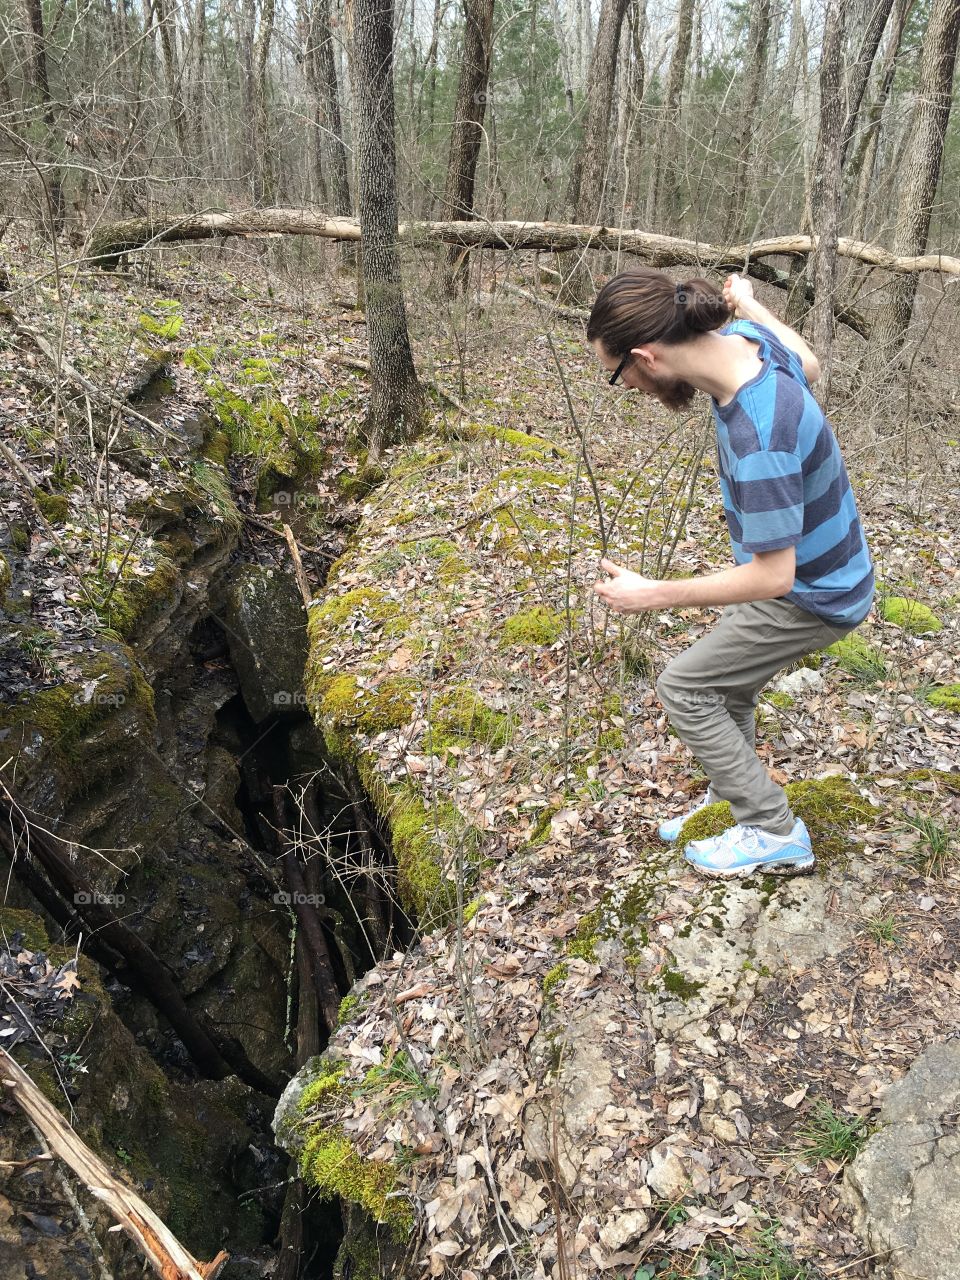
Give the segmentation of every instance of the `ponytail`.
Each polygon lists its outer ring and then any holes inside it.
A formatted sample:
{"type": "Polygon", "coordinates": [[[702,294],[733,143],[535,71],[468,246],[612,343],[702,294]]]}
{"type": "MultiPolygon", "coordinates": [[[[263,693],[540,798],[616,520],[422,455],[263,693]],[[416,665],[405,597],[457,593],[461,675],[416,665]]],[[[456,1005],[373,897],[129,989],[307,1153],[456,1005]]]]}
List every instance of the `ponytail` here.
{"type": "Polygon", "coordinates": [[[699,277],[676,284],[663,272],[649,267],[637,267],[613,277],[601,289],[593,305],[587,328],[588,341],[600,341],[610,357],[622,357],[636,347],[656,341],[672,344],[681,343],[720,327],[730,319],[730,310],[720,290],[708,280],[699,277]]]}

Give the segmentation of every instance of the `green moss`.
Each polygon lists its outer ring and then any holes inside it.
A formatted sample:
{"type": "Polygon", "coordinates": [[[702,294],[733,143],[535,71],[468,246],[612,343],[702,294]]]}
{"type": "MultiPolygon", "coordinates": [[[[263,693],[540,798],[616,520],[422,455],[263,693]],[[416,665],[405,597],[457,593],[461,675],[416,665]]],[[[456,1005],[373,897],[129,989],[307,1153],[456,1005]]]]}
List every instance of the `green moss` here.
{"type": "Polygon", "coordinates": [[[861,679],[878,680],[885,678],[887,674],[886,665],[881,654],[871,646],[857,632],[853,632],[826,648],[826,652],[836,658],[840,666],[845,670],[861,679]]]}
{"type": "Polygon", "coordinates": [[[231,444],[229,435],[224,430],[216,429],[209,432],[202,447],[203,456],[210,462],[221,467],[226,467],[231,454],[231,444]]]}
{"type": "Polygon", "coordinates": [[[23,552],[28,550],[30,546],[30,537],[27,525],[17,522],[10,525],[11,538],[13,546],[17,551],[23,552]]]}
{"type": "Polygon", "coordinates": [[[773,692],[764,696],[766,701],[777,708],[784,709],[789,709],[795,705],[795,698],[791,695],[785,692],[773,692]]]}
{"type": "Polygon", "coordinates": [[[929,607],[916,600],[901,596],[881,596],[878,601],[878,611],[884,620],[899,626],[911,634],[917,635],[939,632],[942,628],[942,622],[929,607]]]}
{"type": "Polygon", "coordinates": [[[376,488],[383,484],[387,477],[387,473],[379,465],[364,465],[357,471],[342,471],[336,478],[334,483],[341,496],[348,501],[361,502],[376,488]]]}
{"type": "MultiPolygon", "coordinates": [[[[827,862],[836,860],[845,853],[848,845],[847,834],[855,824],[874,818],[874,809],[847,779],[838,775],[822,779],[806,780],[786,784],[785,790],[792,810],[807,826],[815,855],[827,862]]],[[[690,817],[679,834],[677,847],[681,848],[690,841],[712,838],[734,824],[732,812],[726,801],[706,806],[690,817]]]]}
{"type": "Polygon", "coordinates": [[[343,1092],[345,1063],[323,1059],[319,1073],[304,1089],[299,1098],[298,1110],[302,1115],[322,1103],[327,1103],[332,1100],[331,1095],[335,1095],[343,1092]]]}
{"type": "Polygon", "coordinates": [[[553,990],[564,982],[569,975],[569,965],[565,962],[559,962],[550,969],[545,975],[542,981],[542,989],[544,997],[549,997],[553,990]]]}
{"type": "Polygon", "coordinates": [[[162,300],[154,304],[155,309],[160,310],[162,314],[159,318],[145,312],[140,314],[137,324],[142,332],[151,336],[160,338],[164,342],[171,341],[179,335],[183,324],[183,316],[179,314],[180,304],[173,300],[166,301],[162,300]]]}
{"type": "Polygon", "coordinates": [[[0,551],[0,606],[5,602],[12,579],[12,573],[6,556],[0,551]]]}
{"type": "Polygon", "coordinates": [[[659,976],[663,988],[670,994],[684,1001],[691,999],[702,989],[705,983],[686,979],[679,971],[667,969],[661,972],[659,976]]]}
{"type": "Polygon", "coordinates": [[[347,727],[372,735],[407,725],[413,716],[418,688],[417,682],[403,677],[387,677],[374,687],[363,688],[354,676],[344,674],[331,677],[325,683],[320,704],[321,714],[334,722],[340,728],[347,727]]]}
{"type": "Polygon", "coordinates": [[[493,750],[501,749],[512,739],[511,722],[505,714],[490,709],[469,686],[463,685],[453,689],[434,700],[430,708],[430,725],[424,742],[427,750],[438,754],[452,747],[464,747],[474,742],[483,744],[493,750]]]}
{"type": "Polygon", "coordinates": [[[484,904],[485,898],[481,896],[474,899],[464,907],[463,916],[463,924],[468,924],[474,919],[480,909],[484,904]]]}
{"type": "Polygon", "coordinates": [[[354,1019],[364,1006],[364,1000],[360,995],[347,994],[340,1002],[338,1013],[337,1026],[342,1027],[354,1019]]]}
{"type": "Polygon", "coordinates": [[[926,699],[930,705],[951,711],[960,713],[960,682],[948,685],[936,687],[927,692],[926,699]]]}
{"type": "Polygon", "coordinates": [[[505,621],[502,634],[502,643],[507,646],[549,646],[556,642],[563,633],[565,626],[564,617],[542,606],[536,606],[528,611],[517,613],[505,621]]]}
{"type": "Polygon", "coordinates": [[[456,908],[457,892],[456,884],[447,873],[448,866],[457,875],[455,864],[459,861],[467,883],[472,881],[476,873],[478,842],[476,830],[468,826],[455,806],[446,800],[428,807],[412,786],[406,785],[393,790],[389,813],[393,849],[397,865],[397,887],[401,904],[420,921],[435,925],[445,922],[456,908]]]}
{"type": "Polygon", "coordinates": [[[127,662],[110,651],[102,651],[84,660],[79,682],[41,690],[25,700],[3,709],[0,715],[0,728],[31,726],[62,749],[70,746],[102,722],[114,716],[126,703],[134,703],[145,711],[150,723],[154,722],[153,692],[140,671],[132,655],[127,651],[127,662]],[[85,697],[83,684],[96,690],[89,698],[85,697]]]}
{"type": "Polygon", "coordinates": [[[538,436],[514,429],[490,424],[476,423],[466,433],[460,427],[459,434],[471,433],[497,441],[519,451],[521,456],[531,458],[564,457],[570,455],[567,450],[550,441],[538,436]]]}
{"type": "Polygon", "coordinates": [[[399,1240],[408,1235],[413,1225],[413,1214],[409,1201],[398,1195],[392,1195],[398,1185],[398,1172],[394,1165],[384,1162],[363,1159],[340,1128],[331,1128],[312,1135],[306,1141],[300,1162],[301,1174],[308,1185],[314,1187],[322,1199],[340,1198],[351,1203],[358,1204],[378,1222],[388,1226],[399,1240]]]}
{"type": "Polygon", "coordinates": [[[598,749],[602,752],[615,752],[623,749],[626,744],[626,738],[624,732],[618,728],[611,728],[600,732],[597,741],[598,749]]]}
{"type": "Polygon", "coordinates": [[[192,369],[202,374],[210,373],[216,356],[216,349],[210,345],[198,345],[185,349],[182,357],[183,363],[192,369]]]}
{"type": "Polygon", "coordinates": [[[125,638],[132,637],[143,624],[153,619],[171,599],[179,578],[179,566],[167,555],[159,555],[145,574],[145,564],[135,555],[128,558],[123,568],[123,575],[115,586],[111,581],[103,595],[102,603],[97,604],[97,612],[105,624],[125,638]]]}
{"type": "Polygon", "coordinates": [[[39,916],[28,910],[0,906],[0,940],[8,944],[13,934],[20,932],[23,937],[23,946],[32,951],[49,952],[50,944],[45,925],[39,916]]]}
{"type": "Polygon", "coordinates": [[[69,502],[67,497],[61,494],[50,494],[39,488],[34,488],[33,495],[38,507],[42,514],[51,525],[61,525],[68,519],[70,512],[69,502]]]}
{"type": "MultiPolygon", "coordinates": [[[[383,592],[367,587],[358,587],[338,596],[332,596],[316,609],[311,610],[311,618],[316,629],[325,624],[338,627],[358,615],[363,615],[372,622],[383,624],[395,621],[401,614],[400,606],[383,592]]],[[[395,629],[385,629],[387,634],[396,634],[395,629]]]]}

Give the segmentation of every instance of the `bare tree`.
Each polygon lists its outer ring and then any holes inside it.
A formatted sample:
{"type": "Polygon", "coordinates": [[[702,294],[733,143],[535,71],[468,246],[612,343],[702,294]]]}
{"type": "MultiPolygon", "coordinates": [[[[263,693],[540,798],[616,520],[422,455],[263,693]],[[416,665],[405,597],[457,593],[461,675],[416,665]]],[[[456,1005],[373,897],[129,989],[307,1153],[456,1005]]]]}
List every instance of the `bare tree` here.
{"type": "Polygon", "coordinates": [[[353,0],[353,61],[356,101],[358,198],[361,226],[361,250],[371,371],[371,398],[365,427],[369,453],[374,460],[383,448],[415,436],[424,424],[424,401],[410,348],[397,245],[398,223],[393,62],[393,0],[353,0]]]}
{"type": "Polygon", "coordinates": [[[586,102],[586,122],[574,164],[570,195],[570,203],[576,222],[602,222],[606,174],[609,155],[610,128],[621,31],[629,0],[602,0],[595,44],[590,63],[585,94],[586,102]]]}
{"type": "MultiPolygon", "coordinates": [[[[901,183],[902,194],[897,213],[894,252],[903,255],[919,255],[925,252],[942,167],[944,140],[951,110],[953,85],[960,31],[960,0],[933,0],[924,39],[915,109],[901,183]]],[[[911,276],[892,280],[888,287],[888,298],[879,311],[865,366],[873,375],[882,373],[901,348],[911,318],[916,291],[916,278],[911,276]]]]}
{"type": "Polygon", "coordinates": [[[646,224],[651,229],[662,221],[665,189],[673,189],[676,163],[675,156],[665,163],[669,140],[675,131],[680,116],[680,103],[692,39],[696,0],[680,0],[676,39],[669,66],[663,104],[656,131],[646,211],[646,224]]]}
{"type": "MultiPolygon", "coordinates": [[[[26,14],[28,30],[29,54],[27,61],[31,95],[35,103],[41,108],[44,131],[44,153],[52,150],[52,136],[55,122],[54,105],[49,86],[46,37],[44,27],[42,0],[26,0],[26,14]]],[[[54,167],[45,183],[45,199],[50,202],[48,212],[54,233],[59,233],[63,230],[65,219],[65,205],[62,173],[54,167]]]]}
{"type": "MultiPolygon", "coordinates": [[[[491,64],[494,0],[465,0],[464,11],[465,23],[460,74],[449,151],[449,156],[443,202],[444,216],[450,219],[470,219],[473,215],[475,180],[482,139],[491,64]]],[[[451,267],[456,261],[455,251],[450,258],[451,267]]]]}
{"type": "Polygon", "coordinates": [[[735,147],[736,159],[730,193],[731,199],[727,238],[738,238],[744,229],[745,212],[748,204],[750,164],[755,147],[755,130],[757,111],[766,77],[771,18],[771,0],[755,0],[750,16],[747,40],[746,65],[743,90],[739,107],[735,147]]]}
{"type": "Polygon", "coordinates": [[[351,211],[348,157],[344,139],[329,0],[308,0],[300,7],[304,50],[303,54],[305,78],[314,104],[314,158],[316,174],[324,203],[328,204],[331,212],[346,217],[351,211]]]}
{"type": "Polygon", "coordinates": [[[815,294],[813,308],[813,341],[821,366],[821,384],[818,390],[824,402],[829,398],[834,336],[833,321],[833,293],[836,277],[840,211],[842,191],[841,170],[843,145],[844,103],[842,79],[843,47],[846,23],[846,0],[828,0],[821,58],[820,89],[820,125],[814,164],[811,198],[813,229],[818,238],[818,248],[813,260],[813,279],[815,294]]]}

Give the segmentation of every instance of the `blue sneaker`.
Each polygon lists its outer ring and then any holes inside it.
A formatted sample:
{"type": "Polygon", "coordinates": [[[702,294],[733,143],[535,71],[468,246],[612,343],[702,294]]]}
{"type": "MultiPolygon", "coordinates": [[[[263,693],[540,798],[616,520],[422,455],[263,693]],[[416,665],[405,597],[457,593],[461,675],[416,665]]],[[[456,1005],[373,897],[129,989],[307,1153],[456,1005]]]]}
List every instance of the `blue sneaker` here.
{"type": "Polygon", "coordinates": [[[684,849],[684,858],[697,870],[708,877],[721,878],[746,877],[758,871],[787,875],[812,871],[815,864],[809,833],[804,823],[797,819],[789,835],[781,837],[756,826],[737,824],[715,837],[688,843],[684,849]]]}
{"type": "Polygon", "coordinates": [[[675,817],[663,821],[658,828],[658,833],[661,839],[669,843],[675,842],[678,838],[683,826],[689,818],[709,804],[717,803],[716,799],[712,797],[709,788],[704,796],[688,811],[675,817]]]}

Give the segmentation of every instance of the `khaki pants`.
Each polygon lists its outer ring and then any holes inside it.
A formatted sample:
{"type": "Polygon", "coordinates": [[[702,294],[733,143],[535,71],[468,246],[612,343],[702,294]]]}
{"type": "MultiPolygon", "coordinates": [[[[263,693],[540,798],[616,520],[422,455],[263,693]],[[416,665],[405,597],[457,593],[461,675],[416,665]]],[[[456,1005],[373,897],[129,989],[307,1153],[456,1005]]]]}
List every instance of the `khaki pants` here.
{"type": "Polygon", "coordinates": [[[826,647],[855,628],[831,625],[783,598],[730,605],[724,608],[718,626],[669,663],[656,683],[658,695],[678,736],[696,756],[709,779],[712,795],[729,801],[736,822],[758,826],[777,834],[787,835],[795,822],[783,789],[773,781],[755,750],[755,710],[760,692],[775,674],[809,653],[826,647]]]}

